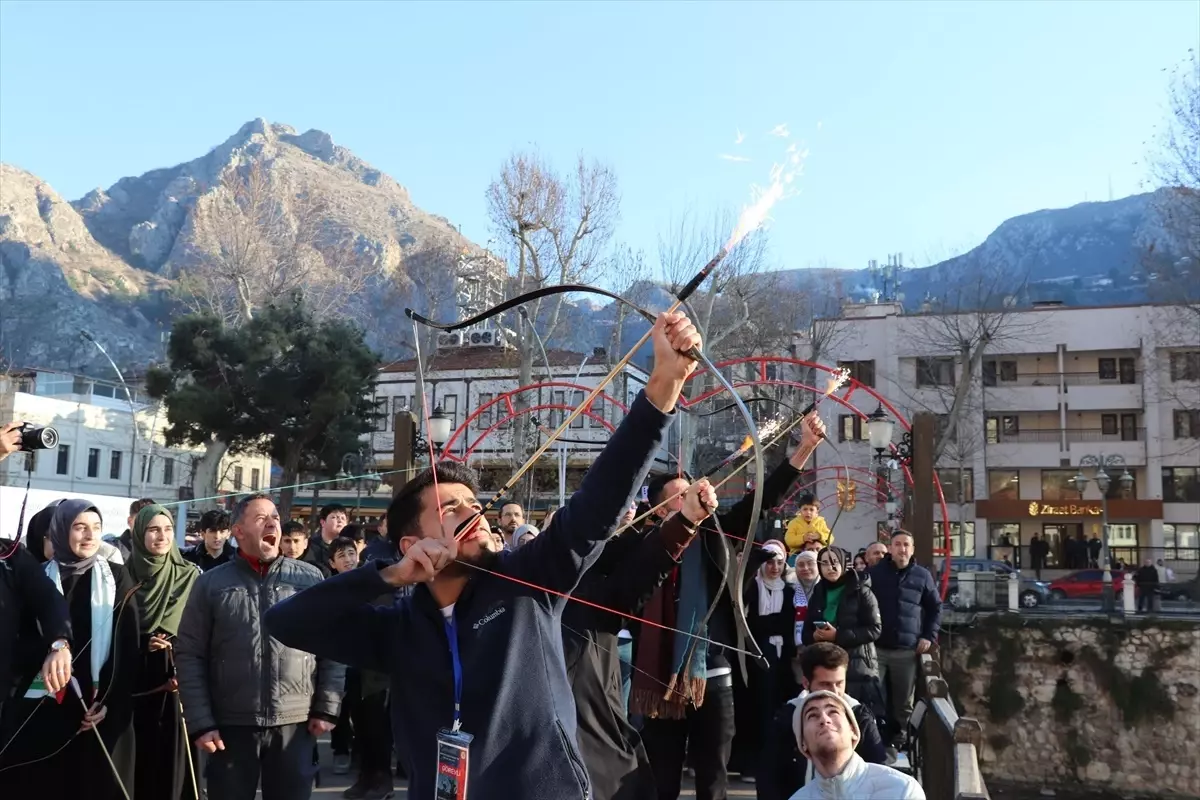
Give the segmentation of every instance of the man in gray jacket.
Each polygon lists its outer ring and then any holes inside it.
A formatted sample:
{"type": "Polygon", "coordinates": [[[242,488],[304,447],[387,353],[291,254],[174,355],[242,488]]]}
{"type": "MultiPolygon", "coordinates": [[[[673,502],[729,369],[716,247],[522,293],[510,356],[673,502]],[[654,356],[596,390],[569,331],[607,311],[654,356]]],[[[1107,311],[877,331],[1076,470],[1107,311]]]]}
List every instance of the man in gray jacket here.
{"type": "Polygon", "coordinates": [[[261,776],[263,800],[306,800],[311,794],[316,769],[313,758],[315,738],[333,728],[338,717],[344,685],[344,666],[283,645],[268,635],[262,617],[271,606],[323,580],[319,571],[307,563],[279,557],[280,518],[269,496],[258,494],[241,499],[232,516],[232,534],[240,547],[236,558],[206,572],[197,580],[188,599],[175,645],[179,687],[190,735],[200,749],[209,754],[205,775],[211,800],[254,800],[261,776]]]}

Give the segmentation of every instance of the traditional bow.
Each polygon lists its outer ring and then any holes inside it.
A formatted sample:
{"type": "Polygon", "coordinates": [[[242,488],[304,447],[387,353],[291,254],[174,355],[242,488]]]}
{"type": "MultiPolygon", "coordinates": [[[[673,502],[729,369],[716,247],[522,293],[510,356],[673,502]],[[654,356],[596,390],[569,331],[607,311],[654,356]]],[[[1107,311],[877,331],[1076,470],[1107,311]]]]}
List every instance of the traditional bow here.
{"type": "MultiPolygon", "coordinates": [[[[739,651],[748,643],[757,657],[762,658],[762,652],[749,630],[741,585],[744,581],[749,552],[754,542],[756,529],[761,513],[765,478],[763,449],[753,417],[734,386],[719,372],[709,358],[697,348],[688,354],[705,367],[731,396],[745,422],[754,453],[754,489],[748,528],[736,569],[736,577],[731,581],[731,564],[724,534],[720,539],[724,555],[722,582],[729,590],[737,628],[739,651]]],[[[468,327],[542,297],[563,293],[576,292],[599,294],[623,304],[653,324],[657,320],[654,314],[617,294],[595,287],[569,284],[541,288],[515,297],[468,319],[448,323],[431,320],[410,309],[405,312],[413,321],[439,330],[452,331],[468,327]]],[[[522,476],[583,411],[649,339],[652,331],[647,331],[592,392],[559,426],[483,508],[480,513],[485,513],[504,497],[522,476]]],[[[729,250],[725,249],[699,271],[678,294],[669,311],[677,310],[715,269],[729,250]]],[[[720,601],[722,593],[717,589],[700,627],[706,626],[720,601]]],[[[472,517],[459,526],[464,531],[475,521],[472,517]]],[[[739,654],[742,670],[746,674],[744,654],[739,654]]],[[[418,356],[418,373],[424,368],[418,356]]],[[[423,386],[423,372],[417,378],[423,386]]],[[[692,648],[700,641],[693,637],[692,648]]],[[[713,517],[719,532],[719,522],[713,517]]]]}

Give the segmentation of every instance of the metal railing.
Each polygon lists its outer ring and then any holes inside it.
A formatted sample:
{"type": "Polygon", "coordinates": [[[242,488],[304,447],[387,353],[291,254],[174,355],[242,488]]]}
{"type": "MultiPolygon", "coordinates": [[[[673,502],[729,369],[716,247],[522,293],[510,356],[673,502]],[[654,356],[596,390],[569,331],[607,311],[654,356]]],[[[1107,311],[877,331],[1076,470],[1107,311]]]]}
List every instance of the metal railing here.
{"type": "Polygon", "coordinates": [[[949,695],[948,685],[942,676],[940,664],[928,654],[920,656],[920,672],[916,686],[918,710],[914,712],[912,724],[917,730],[911,753],[914,775],[922,785],[928,800],[991,800],[979,764],[979,753],[982,746],[982,727],[976,719],[959,716],[949,695]]]}
{"type": "Polygon", "coordinates": [[[1143,379],[1143,372],[1139,369],[1131,373],[1118,373],[1111,377],[1100,375],[1098,371],[1082,372],[1072,372],[1018,373],[1013,380],[997,375],[994,381],[990,376],[985,376],[983,383],[986,389],[999,389],[1011,387],[1052,387],[1057,388],[1063,385],[1067,387],[1076,386],[1140,385],[1143,379]]]}
{"type": "Polygon", "coordinates": [[[1102,428],[1072,428],[1062,429],[1058,428],[1027,430],[1011,433],[1000,432],[995,435],[996,442],[989,440],[988,444],[1023,443],[1060,443],[1065,435],[1066,443],[1118,442],[1122,441],[1145,442],[1145,427],[1139,427],[1122,430],[1108,431],[1102,428]]]}

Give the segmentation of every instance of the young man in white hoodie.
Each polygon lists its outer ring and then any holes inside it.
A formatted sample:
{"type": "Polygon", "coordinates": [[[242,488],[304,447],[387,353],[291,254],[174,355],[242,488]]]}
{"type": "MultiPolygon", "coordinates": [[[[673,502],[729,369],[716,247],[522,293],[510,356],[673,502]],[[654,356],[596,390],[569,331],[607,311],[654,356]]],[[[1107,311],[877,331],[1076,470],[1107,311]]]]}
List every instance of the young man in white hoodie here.
{"type": "Polygon", "coordinates": [[[860,737],[857,720],[845,696],[829,691],[812,691],[803,699],[793,718],[793,732],[800,751],[813,765],[815,778],[791,796],[790,800],[821,800],[832,797],[854,798],[858,800],[926,800],[926,795],[917,781],[901,772],[880,764],[867,763],[854,751],[860,737]]]}
{"type": "Polygon", "coordinates": [[[866,762],[883,764],[888,757],[872,711],[845,693],[849,655],[846,650],[830,642],[819,642],[804,648],[800,658],[803,691],[779,709],[772,723],[771,733],[764,742],[757,777],[757,800],[786,800],[801,787],[814,781],[815,774],[813,765],[801,752],[793,730],[793,722],[799,707],[811,691],[828,691],[844,697],[852,711],[859,733],[856,752],[866,762]]]}

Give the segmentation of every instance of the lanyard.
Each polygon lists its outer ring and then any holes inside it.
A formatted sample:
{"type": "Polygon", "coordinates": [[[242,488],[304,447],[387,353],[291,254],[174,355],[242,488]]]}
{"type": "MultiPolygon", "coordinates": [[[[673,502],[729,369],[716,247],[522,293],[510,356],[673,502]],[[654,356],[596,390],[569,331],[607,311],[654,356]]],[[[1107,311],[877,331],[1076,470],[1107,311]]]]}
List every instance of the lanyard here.
{"type": "Polygon", "coordinates": [[[462,689],[462,667],[459,652],[456,624],[452,614],[451,617],[445,620],[446,631],[451,655],[454,681],[454,719],[452,731],[458,732],[461,728],[460,712],[462,689]]]}

